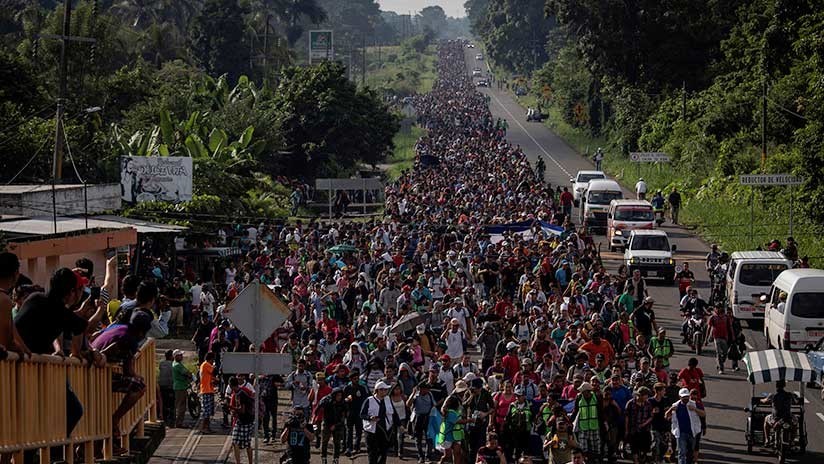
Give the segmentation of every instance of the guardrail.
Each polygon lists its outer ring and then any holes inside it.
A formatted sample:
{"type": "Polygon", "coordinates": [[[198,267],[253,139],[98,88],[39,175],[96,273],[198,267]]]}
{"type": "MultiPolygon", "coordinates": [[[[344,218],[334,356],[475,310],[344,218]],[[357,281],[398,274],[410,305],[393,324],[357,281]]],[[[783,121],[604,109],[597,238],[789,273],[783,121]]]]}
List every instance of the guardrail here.
{"type": "MultiPolygon", "coordinates": [[[[123,396],[112,392],[112,374],[120,370],[119,366],[109,365],[103,368],[89,367],[84,360],[47,355],[36,355],[22,361],[16,353],[9,353],[8,359],[0,362],[0,407],[3,417],[0,421],[0,454],[13,456],[16,464],[23,464],[23,452],[29,450],[41,450],[41,463],[49,462],[49,448],[62,446],[66,448],[65,459],[70,464],[74,461],[75,446],[82,446],[84,461],[91,464],[95,460],[95,441],[101,441],[103,458],[107,460],[112,458],[112,415],[123,396]],[[83,415],[70,436],[66,436],[67,405],[66,401],[67,383],[83,406],[83,415]]],[[[128,450],[128,434],[134,431],[137,436],[142,436],[144,419],[156,420],[155,406],[156,402],[157,375],[155,367],[155,344],[152,338],[141,347],[135,362],[136,371],[146,381],[146,393],[121,421],[121,430],[124,435],[121,446],[128,450]]],[[[1,455],[0,461],[7,461],[1,455]]]]}

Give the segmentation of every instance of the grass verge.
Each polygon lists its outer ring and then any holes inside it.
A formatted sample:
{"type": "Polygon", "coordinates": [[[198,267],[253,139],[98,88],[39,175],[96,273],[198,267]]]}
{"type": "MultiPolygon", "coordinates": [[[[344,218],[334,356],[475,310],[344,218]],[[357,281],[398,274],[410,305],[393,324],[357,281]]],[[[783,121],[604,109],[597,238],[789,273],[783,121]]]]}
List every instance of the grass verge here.
{"type": "Polygon", "coordinates": [[[404,170],[410,169],[414,163],[415,155],[414,147],[418,139],[426,133],[425,129],[413,125],[408,133],[399,132],[394,136],[393,140],[395,148],[392,154],[387,160],[388,165],[387,174],[390,180],[394,180],[398,178],[404,170]]]}
{"type": "Polygon", "coordinates": [[[376,47],[367,47],[368,72],[366,81],[368,86],[379,90],[390,91],[402,95],[409,95],[414,93],[423,94],[431,90],[436,77],[436,50],[434,45],[429,45],[423,53],[410,53],[399,46],[388,46],[376,47]]]}
{"type": "MultiPolygon", "coordinates": [[[[681,223],[694,230],[707,242],[718,243],[721,248],[729,252],[766,248],[766,244],[773,239],[783,240],[791,234],[799,244],[801,255],[809,255],[812,264],[821,267],[824,263],[824,227],[812,223],[801,214],[798,201],[793,205],[794,213],[792,232],[790,228],[790,206],[787,202],[779,204],[776,200],[776,190],[757,189],[753,194],[740,188],[721,189],[702,187],[685,190],[681,188],[684,204],[679,218],[681,223]]],[[[668,164],[633,163],[625,157],[607,149],[603,165],[605,171],[632,191],[638,178],[643,177],[653,192],[659,188],[668,193],[674,185],[681,187],[683,182],[675,168],[668,164]]],[[[598,147],[608,147],[610,142],[604,137],[594,137],[572,126],[563,119],[558,108],[553,106],[548,109],[548,117],[545,124],[577,151],[587,156],[598,147]]],[[[536,106],[536,99],[533,95],[517,96],[513,97],[523,106],[536,106]]]]}

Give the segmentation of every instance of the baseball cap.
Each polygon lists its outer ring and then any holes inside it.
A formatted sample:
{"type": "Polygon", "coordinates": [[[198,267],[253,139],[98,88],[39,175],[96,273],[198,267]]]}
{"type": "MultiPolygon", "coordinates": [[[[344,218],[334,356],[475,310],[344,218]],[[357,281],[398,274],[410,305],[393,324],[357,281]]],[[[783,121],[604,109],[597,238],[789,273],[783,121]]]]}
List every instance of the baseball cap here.
{"type": "Polygon", "coordinates": [[[679,397],[689,397],[690,395],[690,390],[686,388],[681,388],[679,391],[679,397]]]}

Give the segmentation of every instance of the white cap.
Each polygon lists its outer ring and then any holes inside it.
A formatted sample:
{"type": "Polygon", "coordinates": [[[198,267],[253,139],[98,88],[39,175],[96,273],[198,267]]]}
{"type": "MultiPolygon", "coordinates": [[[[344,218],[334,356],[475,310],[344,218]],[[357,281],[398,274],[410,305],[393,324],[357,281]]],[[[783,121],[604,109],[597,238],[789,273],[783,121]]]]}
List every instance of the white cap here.
{"type": "Polygon", "coordinates": [[[385,389],[387,390],[391,389],[391,386],[385,382],[383,381],[378,381],[375,386],[375,391],[385,389]]]}
{"type": "Polygon", "coordinates": [[[686,388],[683,388],[679,390],[679,397],[689,397],[690,395],[690,390],[686,388]]]}

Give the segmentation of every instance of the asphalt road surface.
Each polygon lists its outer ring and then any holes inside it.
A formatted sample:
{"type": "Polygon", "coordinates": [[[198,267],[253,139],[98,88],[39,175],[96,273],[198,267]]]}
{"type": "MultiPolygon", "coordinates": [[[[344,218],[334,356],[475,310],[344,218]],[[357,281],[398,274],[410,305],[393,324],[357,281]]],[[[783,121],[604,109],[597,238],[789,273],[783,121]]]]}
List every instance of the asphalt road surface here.
{"type": "MultiPolygon", "coordinates": [[[[724,375],[717,374],[714,351],[711,344],[699,359],[699,365],[706,375],[708,395],[705,402],[708,425],[707,435],[702,438],[701,463],[775,463],[778,458],[767,450],[755,447],[752,454],[748,454],[744,435],[747,417],[744,411],[752,394],[743,363],[739,372],[732,372],[728,362],[724,375]]],[[[554,185],[569,186],[569,181],[579,170],[594,169],[593,163],[580,155],[542,123],[526,121],[525,111],[506,90],[498,91],[496,83],[491,83],[489,88],[480,88],[481,92],[490,97],[490,107],[493,117],[507,119],[509,126],[506,137],[511,143],[520,145],[533,163],[543,156],[546,167],[546,181],[554,185]]],[[[679,334],[681,321],[678,309],[678,292],[676,286],[656,282],[650,278],[650,294],[656,301],[654,308],[658,322],[666,327],[670,338],[675,345],[677,353],[672,362],[673,367],[684,368],[690,355],[689,347],[681,343],[679,334]]],[[[678,262],[688,261],[696,276],[697,285],[705,299],[709,296],[709,284],[704,262],[709,246],[687,230],[667,222],[662,227],[677,247],[674,257],[678,262]]],[[[787,462],[812,463],[824,463],[824,402],[819,398],[819,389],[806,389],[806,422],[809,445],[805,456],[794,456],[787,462]]],[[[760,329],[752,330],[744,324],[748,350],[766,350],[766,341],[760,329]]],[[[474,59],[480,49],[465,49],[468,73],[476,67],[488,72],[487,62],[474,59]]],[[[621,254],[602,251],[602,257],[610,272],[616,271],[620,263],[621,254]]],[[[757,394],[773,390],[773,385],[757,386],[757,394]]],[[[609,250],[603,236],[597,236],[602,250],[609,250]]],[[[799,385],[790,383],[787,390],[799,390],[799,385]]]]}

